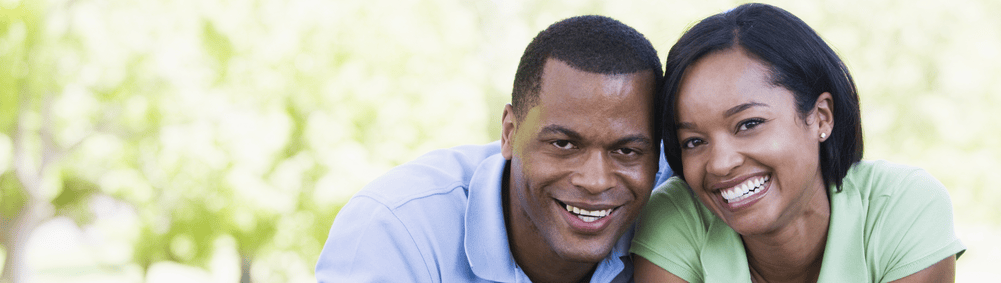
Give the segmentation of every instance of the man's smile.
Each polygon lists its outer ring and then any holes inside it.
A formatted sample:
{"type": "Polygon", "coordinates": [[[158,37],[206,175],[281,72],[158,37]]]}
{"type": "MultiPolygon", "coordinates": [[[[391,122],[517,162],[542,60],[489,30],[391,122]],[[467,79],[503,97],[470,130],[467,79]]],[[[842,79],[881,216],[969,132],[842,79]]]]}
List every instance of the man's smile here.
{"type": "Polygon", "coordinates": [[[601,209],[602,208],[597,208],[590,210],[576,206],[575,206],[556,200],[557,203],[567,211],[575,215],[583,221],[588,223],[596,221],[610,215],[617,207],[601,209]]]}
{"type": "Polygon", "coordinates": [[[576,231],[577,233],[595,235],[604,233],[605,228],[609,226],[618,216],[617,212],[621,205],[617,206],[613,205],[594,205],[574,202],[570,204],[554,199],[554,203],[561,208],[557,209],[567,222],[572,230],[576,231]]]}

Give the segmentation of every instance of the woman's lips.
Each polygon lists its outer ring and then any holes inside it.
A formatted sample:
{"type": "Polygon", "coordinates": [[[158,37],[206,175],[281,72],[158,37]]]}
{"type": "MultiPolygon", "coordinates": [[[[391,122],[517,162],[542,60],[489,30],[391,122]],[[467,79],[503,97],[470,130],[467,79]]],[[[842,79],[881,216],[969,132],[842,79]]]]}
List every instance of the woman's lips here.
{"type": "Polygon", "coordinates": [[[752,205],[765,196],[772,184],[770,174],[763,176],[757,176],[748,178],[742,182],[734,186],[718,190],[716,193],[720,198],[721,203],[730,210],[737,210],[752,205]]]}

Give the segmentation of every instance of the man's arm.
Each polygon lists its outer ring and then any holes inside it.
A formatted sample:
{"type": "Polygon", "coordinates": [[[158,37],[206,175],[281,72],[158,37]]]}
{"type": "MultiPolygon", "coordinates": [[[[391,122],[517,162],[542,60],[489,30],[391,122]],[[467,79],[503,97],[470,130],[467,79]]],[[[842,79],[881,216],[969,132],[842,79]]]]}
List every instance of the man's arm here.
{"type": "Polygon", "coordinates": [[[413,238],[400,220],[384,205],[368,197],[355,197],[342,208],[335,219],[316,266],[316,278],[318,282],[432,282],[428,269],[413,238]]]}

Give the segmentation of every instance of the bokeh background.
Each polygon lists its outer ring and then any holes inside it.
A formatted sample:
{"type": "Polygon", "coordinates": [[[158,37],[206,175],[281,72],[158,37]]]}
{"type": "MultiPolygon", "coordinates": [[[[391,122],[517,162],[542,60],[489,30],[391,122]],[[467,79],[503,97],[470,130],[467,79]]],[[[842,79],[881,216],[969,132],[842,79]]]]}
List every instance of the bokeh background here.
{"type": "MultiPolygon", "coordinates": [[[[601,14],[615,17],[645,34],[664,55],[681,33],[699,19],[736,6],[740,1],[312,0],[174,0],[152,1],[100,0],[0,0],[0,262],[5,263],[3,278],[26,282],[314,282],[313,268],[334,217],[350,196],[378,175],[429,150],[498,139],[502,106],[508,102],[515,69],[523,49],[536,33],[555,21],[579,14],[601,14]]],[[[995,115],[1001,105],[1001,2],[993,0],[840,0],[832,1],[767,1],[793,12],[817,30],[840,54],[857,79],[863,110],[867,159],[882,159],[924,167],[948,187],[955,209],[957,232],[969,249],[957,263],[958,282],[985,282],[1001,277],[991,257],[1001,253],[1001,189],[988,185],[1001,168],[1001,120],[995,115]]]]}

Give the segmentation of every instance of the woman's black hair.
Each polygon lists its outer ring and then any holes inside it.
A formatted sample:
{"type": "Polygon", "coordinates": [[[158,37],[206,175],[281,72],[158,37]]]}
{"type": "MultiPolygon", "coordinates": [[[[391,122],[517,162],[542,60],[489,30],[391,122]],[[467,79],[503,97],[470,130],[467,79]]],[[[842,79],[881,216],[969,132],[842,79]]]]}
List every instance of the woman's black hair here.
{"type": "Polygon", "coordinates": [[[804,118],[811,112],[820,94],[828,92],[832,95],[834,124],[830,137],[820,144],[819,158],[824,183],[841,189],[842,180],[851,166],[861,159],[863,152],[863,144],[859,103],[856,86],[847,68],[834,51],[806,23],[783,9],[766,4],[748,3],[725,12],[708,17],[689,29],[670,50],[665,66],[665,79],[662,93],[664,97],[663,128],[664,154],[671,167],[682,178],[681,146],[677,134],[676,110],[678,90],[687,68],[708,54],[740,47],[748,54],[766,65],[770,70],[771,84],[786,88],[794,94],[799,115],[804,118]]]}

